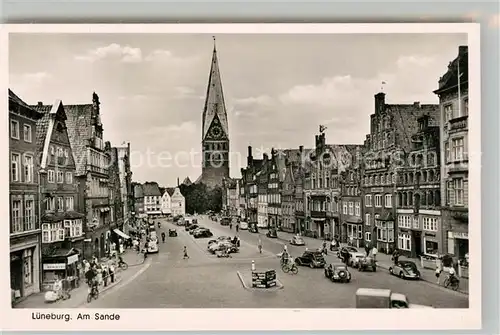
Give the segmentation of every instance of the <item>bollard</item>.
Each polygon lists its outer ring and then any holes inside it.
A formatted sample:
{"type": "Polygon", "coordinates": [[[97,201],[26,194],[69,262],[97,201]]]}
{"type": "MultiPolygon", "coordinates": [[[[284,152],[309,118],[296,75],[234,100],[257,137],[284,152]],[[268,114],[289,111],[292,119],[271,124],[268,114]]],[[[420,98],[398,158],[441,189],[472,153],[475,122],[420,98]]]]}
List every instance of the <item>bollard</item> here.
{"type": "Polygon", "coordinates": [[[251,265],[251,270],[254,271],[255,271],[255,262],[253,259],[251,265]]]}

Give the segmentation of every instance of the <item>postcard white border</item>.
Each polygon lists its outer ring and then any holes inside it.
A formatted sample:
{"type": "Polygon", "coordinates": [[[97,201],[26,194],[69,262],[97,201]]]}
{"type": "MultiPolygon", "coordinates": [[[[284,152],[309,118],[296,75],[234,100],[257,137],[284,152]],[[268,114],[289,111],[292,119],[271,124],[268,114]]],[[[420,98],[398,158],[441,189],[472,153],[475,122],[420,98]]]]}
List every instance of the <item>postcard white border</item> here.
{"type": "MultiPolygon", "coordinates": [[[[79,24],[3,25],[0,36],[1,40],[0,57],[4,93],[8,90],[8,33],[148,33],[247,34],[372,34],[389,33],[393,34],[424,33],[468,33],[469,59],[469,103],[473,112],[469,116],[469,143],[470,153],[469,168],[469,215],[470,219],[469,232],[470,268],[469,309],[366,310],[344,309],[150,309],[65,310],[61,309],[52,310],[58,313],[69,313],[75,318],[78,312],[93,313],[97,312],[120,313],[121,321],[39,321],[31,319],[31,312],[46,312],[50,310],[10,309],[10,281],[7,275],[2,276],[0,290],[2,310],[1,330],[35,331],[118,330],[134,331],[155,330],[188,331],[213,330],[348,330],[420,330],[481,329],[481,162],[481,150],[480,123],[481,119],[480,62],[480,34],[479,23],[413,23],[407,24],[391,23],[387,24],[181,24],[131,24],[93,25],[79,24]]],[[[5,224],[0,245],[4,259],[0,264],[1,273],[9,274],[9,227],[5,224]]],[[[9,183],[8,174],[8,164],[0,164],[3,188],[2,213],[9,213],[8,198],[9,183]]],[[[4,135],[8,133],[8,103],[7,94],[2,94],[0,100],[4,108],[4,135]]],[[[8,145],[8,136],[1,136],[3,157],[7,157],[8,145]]],[[[32,50],[39,53],[43,58],[43,50],[32,50]]]]}

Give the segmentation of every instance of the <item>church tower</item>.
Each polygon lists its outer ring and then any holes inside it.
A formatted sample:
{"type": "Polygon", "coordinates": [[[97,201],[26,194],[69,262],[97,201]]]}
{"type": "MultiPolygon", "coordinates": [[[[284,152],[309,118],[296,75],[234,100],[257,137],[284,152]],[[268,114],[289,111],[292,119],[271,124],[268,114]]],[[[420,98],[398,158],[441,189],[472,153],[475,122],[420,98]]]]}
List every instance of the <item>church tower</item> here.
{"type": "Polygon", "coordinates": [[[205,184],[209,187],[222,186],[223,178],[229,178],[229,132],[227,116],[224,99],[221,78],[219,70],[216,47],[214,37],[214,46],[211,66],[205,102],[202,117],[202,174],[197,181],[205,184]]]}

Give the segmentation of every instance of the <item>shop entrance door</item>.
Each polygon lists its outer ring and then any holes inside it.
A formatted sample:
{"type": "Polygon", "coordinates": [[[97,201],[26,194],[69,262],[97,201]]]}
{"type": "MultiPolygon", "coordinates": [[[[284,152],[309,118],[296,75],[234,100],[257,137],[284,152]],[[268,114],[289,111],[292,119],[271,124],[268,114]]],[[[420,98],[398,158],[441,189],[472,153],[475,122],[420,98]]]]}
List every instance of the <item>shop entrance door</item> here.
{"type": "Polygon", "coordinates": [[[18,295],[20,297],[24,296],[23,287],[23,267],[22,254],[11,254],[10,272],[11,280],[11,287],[18,295]]]}
{"type": "Polygon", "coordinates": [[[466,239],[456,239],[456,246],[458,253],[458,258],[461,259],[465,258],[465,253],[466,255],[469,251],[468,244],[468,240],[466,239]]]}
{"type": "Polygon", "coordinates": [[[421,232],[414,232],[413,237],[414,235],[414,238],[415,256],[418,257],[421,255],[422,255],[422,241],[421,232]]]}

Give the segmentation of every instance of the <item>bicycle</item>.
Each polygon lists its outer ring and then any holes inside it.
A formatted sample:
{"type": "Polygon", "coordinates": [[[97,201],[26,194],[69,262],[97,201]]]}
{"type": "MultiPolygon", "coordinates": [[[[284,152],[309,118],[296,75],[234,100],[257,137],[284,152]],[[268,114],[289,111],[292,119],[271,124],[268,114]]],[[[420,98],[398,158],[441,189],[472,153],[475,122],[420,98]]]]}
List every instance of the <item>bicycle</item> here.
{"type": "Polygon", "coordinates": [[[295,263],[287,263],[282,266],[282,270],[284,273],[288,273],[291,272],[293,274],[297,274],[298,272],[298,268],[295,263]]]}
{"type": "Polygon", "coordinates": [[[459,287],[459,279],[451,276],[449,276],[445,279],[444,283],[444,287],[448,288],[448,287],[455,291],[457,291],[459,287]]]}
{"type": "Polygon", "coordinates": [[[95,300],[97,300],[99,296],[99,291],[97,287],[97,285],[92,285],[90,291],[87,296],[87,302],[90,303],[94,297],[95,300]]]}
{"type": "Polygon", "coordinates": [[[123,270],[127,270],[128,268],[128,264],[124,261],[119,261],[119,262],[118,266],[123,270]]]}

